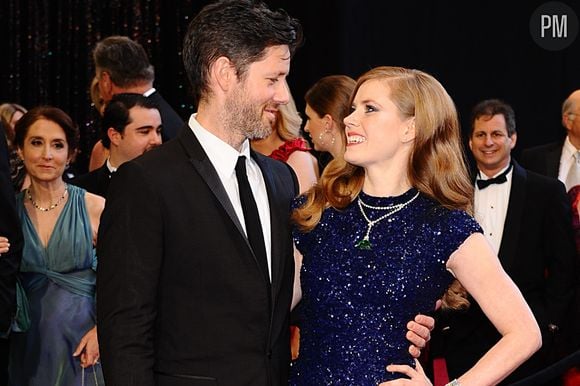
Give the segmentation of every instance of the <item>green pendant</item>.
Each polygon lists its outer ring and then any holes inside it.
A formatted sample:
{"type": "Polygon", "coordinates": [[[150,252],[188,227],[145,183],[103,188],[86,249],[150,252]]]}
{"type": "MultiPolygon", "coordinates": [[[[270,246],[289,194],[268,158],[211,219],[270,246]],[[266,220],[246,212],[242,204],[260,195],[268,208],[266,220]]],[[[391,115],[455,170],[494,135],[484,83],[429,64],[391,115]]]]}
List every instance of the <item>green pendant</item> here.
{"type": "Polygon", "coordinates": [[[356,249],[357,248],[363,250],[371,250],[372,248],[372,246],[368,238],[364,238],[360,240],[355,244],[356,249]]]}

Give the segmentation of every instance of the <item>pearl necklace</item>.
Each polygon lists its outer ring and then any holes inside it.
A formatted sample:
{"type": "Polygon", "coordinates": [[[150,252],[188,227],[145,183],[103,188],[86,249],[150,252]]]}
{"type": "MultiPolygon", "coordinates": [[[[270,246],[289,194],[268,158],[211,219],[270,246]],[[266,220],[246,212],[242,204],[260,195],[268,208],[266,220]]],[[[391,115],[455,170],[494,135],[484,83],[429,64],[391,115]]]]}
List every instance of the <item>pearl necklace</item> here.
{"type": "Polygon", "coordinates": [[[375,225],[386,218],[396,213],[401,210],[412,202],[418,197],[420,192],[418,191],[411,199],[406,202],[399,204],[382,207],[374,206],[369,205],[363,202],[359,194],[357,201],[360,211],[366,221],[368,225],[366,233],[364,237],[355,244],[355,247],[362,250],[372,250],[372,245],[370,242],[370,233],[374,225],[375,225]],[[364,211],[363,206],[370,209],[381,210],[387,210],[388,212],[378,218],[374,220],[370,220],[364,211]]]}
{"type": "Polygon", "coordinates": [[[67,194],[68,190],[68,186],[69,185],[65,184],[65,189],[62,196],[53,204],[52,204],[47,208],[42,207],[37,204],[32,197],[29,188],[26,189],[27,197],[35,209],[45,212],[55,209],[58,205],[60,205],[65,198],[67,194]]]}

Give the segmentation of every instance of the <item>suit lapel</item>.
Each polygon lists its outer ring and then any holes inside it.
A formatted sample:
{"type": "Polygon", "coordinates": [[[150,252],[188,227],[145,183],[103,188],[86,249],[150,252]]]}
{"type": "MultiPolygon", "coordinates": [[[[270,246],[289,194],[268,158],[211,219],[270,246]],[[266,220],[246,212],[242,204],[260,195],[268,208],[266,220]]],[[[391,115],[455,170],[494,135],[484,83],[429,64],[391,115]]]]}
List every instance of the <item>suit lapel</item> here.
{"type": "Polygon", "coordinates": [[[517,246],[519,242],[520,233],[526,195],[526,190],[527,172],[513,160],[514,167],[512,177],[512,181],[508,205],[500,247],[498,255],[501,262],[505,270],[508,271],[515,259],[517,246]]]}
{"type": "Polygon", "coordinates": [[[185,127],[179,134],[178,138],[184,148],[189,155],[191,163],[215,196],[231,220],[235,225],[239,232],[243,235],[249,248],[249,245],[245,233],[226,192],[216,171],[198,140],[189,127],[185,127]]]}
{"type": "MultiPolygon", "coordinates": [[[[190,157],[190,161],[219,202],[244,239],[247,247],[251,252],[254,262],[262,274],[266,283],[269,283],[269,273],[263,272],[251,247],[248,239],[224,187],[216,171],[204,150],[198,140],[189,127],[186,127],[183,131],[182,129],[178,137],[182,145],[190,157]]],[[[269,191],[267,196],[271,197],[269,191]]],[[[267,173],[263,171],[265,177],[267,173]]],[[[268,180],[266,184],[268,187],[268,180]]]]}

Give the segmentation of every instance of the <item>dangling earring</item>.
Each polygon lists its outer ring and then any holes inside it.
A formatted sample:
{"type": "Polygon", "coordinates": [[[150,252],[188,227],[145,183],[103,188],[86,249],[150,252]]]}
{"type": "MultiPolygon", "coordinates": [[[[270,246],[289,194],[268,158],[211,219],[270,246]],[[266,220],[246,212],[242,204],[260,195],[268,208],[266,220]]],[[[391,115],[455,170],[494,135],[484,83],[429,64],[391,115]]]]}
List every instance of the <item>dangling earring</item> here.
{"type": "Polygon", "coordinates": [[[335,136],[331,131],[331,130],[327,128],[324,132],[320,133],[318,137],[319,141],[318,141],[320,145],[325,146],[327,146],[327,141],[324,139],[328,136],[330,136],[330,141],[329,139],[330,145],[330,146],[334,145],[334,144],[336,140],[335,136]]]}

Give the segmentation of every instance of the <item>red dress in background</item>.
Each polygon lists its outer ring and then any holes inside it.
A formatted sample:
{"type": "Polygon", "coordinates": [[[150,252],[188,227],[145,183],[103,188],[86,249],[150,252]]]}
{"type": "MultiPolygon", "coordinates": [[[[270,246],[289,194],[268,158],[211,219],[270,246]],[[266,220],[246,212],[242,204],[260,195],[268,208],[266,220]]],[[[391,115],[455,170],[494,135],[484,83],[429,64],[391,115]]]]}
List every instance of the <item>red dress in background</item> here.
{"type": "Polygon", "coordinates": [[[574,232],[574,235],[576,243],[577,252],[580,254],[580,222],[579,211],[578,206],[580,202],[580,185],[576,185],[568,191],[568,195],[570,200],[572,212],[572,224],[574,232]]]}
{"type": "Polygon", "coordinates": [[[293,140],[287,141],[277,149],[272,152],[269,157],[286,163],[288,159],[291,154],[296,151],[309,151],[311,150],[306,140],[299,137],[293,140]]]}
{"type": "MultiPolygon", "coordinates": [[[[572,224],[576,246],[577,252],[580,257],[580,217],[579,213],[580,197],[580,185],[576,185],[568,191],[568,195],[570,200],[572,213],[572,224]]],[[[576,367],[569,370],[564,376],[562,386],[572,386],[580,384],[580,367],[576,365],[576,367]]]]}

